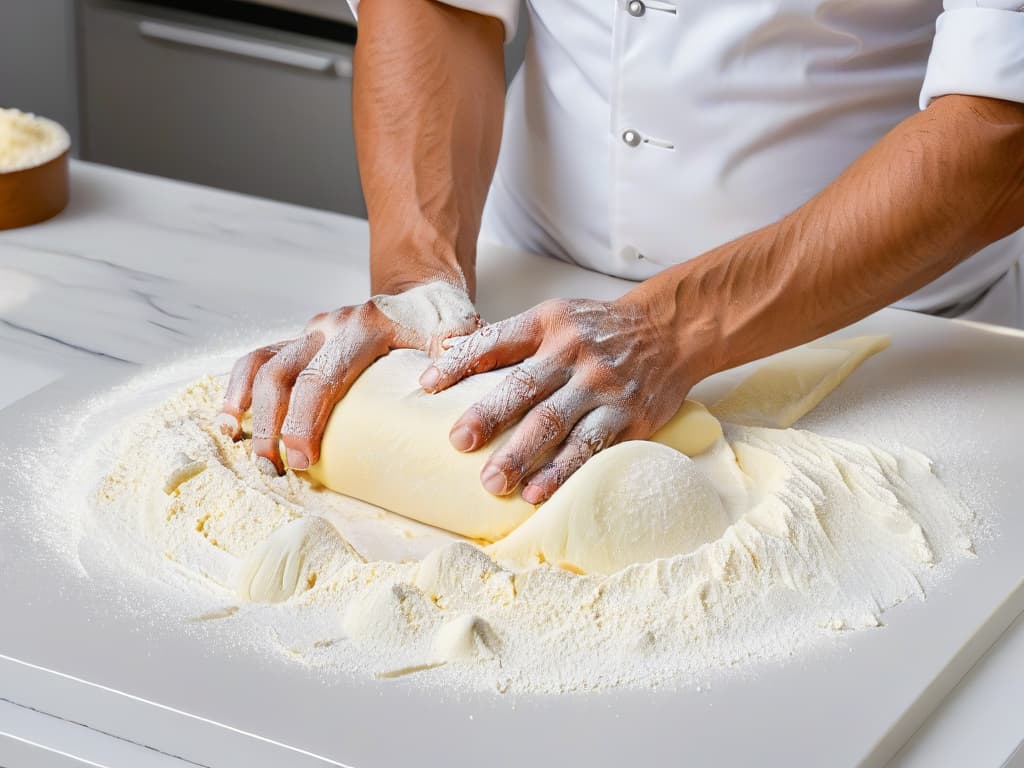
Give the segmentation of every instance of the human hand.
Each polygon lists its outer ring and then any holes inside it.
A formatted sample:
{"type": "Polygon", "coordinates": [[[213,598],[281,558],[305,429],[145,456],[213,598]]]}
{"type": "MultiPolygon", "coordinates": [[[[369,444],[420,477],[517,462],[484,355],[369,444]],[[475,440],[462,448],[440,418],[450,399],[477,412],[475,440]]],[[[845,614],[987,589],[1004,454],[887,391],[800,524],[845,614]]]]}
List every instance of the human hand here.
{"type": "Polygon", "coordinates": [[[465,291],[443,282],[431,282],[395,295],[377,295],[361,305],[345,307],[313,317],[299,337],[257,349],[235,362],[219,421],[222,432],[235,440],[241,439],[241,419],[248,410],[252,411],[253,453],[268,471],[284,473],[279,441],[285,444],[288,465],[295,469],[307,469],[319,460],[321,439],[330,413],[361,373],[378,358],[397,348],[415,348],[437,355],[444,339],[471,333],[482,323],[465,291]]]}
{"type": "Polygon", "coordinates": [[[513,318],[485,327],[464,338],[449,340],[450,348],[421,376],[420,383],[427,392],[438,392],[475,373],[513,365],[504,380],[489,395],[469,408],[456,422],[450,433],[451,444],[460,451],[475,451],[521,418],[512,438],[489,458],[481,472],[481,482],[492,495],[507,495],[523,483],[522,497],[530,503],[542,503],[595,453],[618,442],[649,437],[673,416],[698,378],[688,355],[683,355],[672,324],[647,303],[628,295],[616,301],[556,300],[545,302],[513,318]]]}

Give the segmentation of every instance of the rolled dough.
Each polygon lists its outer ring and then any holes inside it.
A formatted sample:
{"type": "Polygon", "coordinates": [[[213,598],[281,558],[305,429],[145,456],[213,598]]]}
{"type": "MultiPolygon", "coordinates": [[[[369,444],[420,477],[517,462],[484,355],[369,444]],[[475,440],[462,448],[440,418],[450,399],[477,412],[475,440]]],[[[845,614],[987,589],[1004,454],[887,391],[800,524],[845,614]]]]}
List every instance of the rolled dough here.
{"type": "MultiPolygon", "coordinates": [[[[423,352],[396,349],[366,370],[331,414],[323,437],[320,461],[308,470],[308,476],[330,489],[420,521],[471,538],[490,542],[499,540],[530,517],[536,509],[516,494],[498,498],[487,493],[480,484],[479,474],[490,453],[511,438],[511,429],[481,450],[467,454],[456,451],[447,440],[450,428],[462,413],[496,386],[508,372],[499,370],[472,376],[449,390],[435,394],[424,394],[417,380],[431,362],[423,352]]],[[[689,455],[699,455],[722,437],[721,425],[701,404],[687,400],[673,419],[651,438],[689,455]]]]}

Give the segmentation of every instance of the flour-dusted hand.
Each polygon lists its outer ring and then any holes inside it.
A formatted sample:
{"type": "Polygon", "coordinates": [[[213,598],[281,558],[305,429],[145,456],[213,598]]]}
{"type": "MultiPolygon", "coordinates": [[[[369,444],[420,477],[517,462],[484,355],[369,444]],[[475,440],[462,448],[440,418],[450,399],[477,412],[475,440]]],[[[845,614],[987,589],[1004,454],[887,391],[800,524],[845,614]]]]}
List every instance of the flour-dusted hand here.
{"type": "Polygon", "coordinates": [[[627,296],[616,301],[550,300],[520,315],[483,328],[463,339],[456,339],[419,380],[427,392],[438,392],[473,374],[505,366],[513,366],[502,383],[460,417],[450,432],[451,444],[460,451],[474,451],[521,418],[512,438],[492,455],[481,471],[482,485],[494,495],[507,495],[525,481],[522,497],[533,504],[546,500],[567,478],[597,452],[617,442],[648,437],[672,417],[697,379],[686,356],[681,354],[671,323],[661,321],[648,305],[627,296]]]}
{"type": "Polygon", "coordinates": [[[393,349],[404,348],[420,349],[437,355],[443,340],[471,333],[482,325],[479,317],[465,290],[437,280],[394,295],[377,295],[361,305],[345,307],[313,317],[299,337],[258,349],[236,361],[228,385],[220,423],[222,431],[236,441],[241,437],[241,417],[251,409],[253,454],[280,474],[284,469],[278,443],[284,442],[289,467],[304,470],[319,460],[321,438],[330,413],[358,376],[373,362],[393,349]]]}

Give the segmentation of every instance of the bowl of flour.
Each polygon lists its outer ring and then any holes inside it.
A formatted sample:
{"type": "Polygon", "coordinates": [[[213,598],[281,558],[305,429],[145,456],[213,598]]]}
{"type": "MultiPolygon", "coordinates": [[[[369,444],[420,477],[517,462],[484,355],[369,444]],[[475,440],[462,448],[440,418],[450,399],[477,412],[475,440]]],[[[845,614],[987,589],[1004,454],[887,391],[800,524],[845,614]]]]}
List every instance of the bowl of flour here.
{"type": "Polygon", "coordinates": [[[0,108],[0,230],[27,226],[52,218],[65,208],[69,200],[68,162],[70,138],[66,130],[54,121],[17,110],[0,108]]]}

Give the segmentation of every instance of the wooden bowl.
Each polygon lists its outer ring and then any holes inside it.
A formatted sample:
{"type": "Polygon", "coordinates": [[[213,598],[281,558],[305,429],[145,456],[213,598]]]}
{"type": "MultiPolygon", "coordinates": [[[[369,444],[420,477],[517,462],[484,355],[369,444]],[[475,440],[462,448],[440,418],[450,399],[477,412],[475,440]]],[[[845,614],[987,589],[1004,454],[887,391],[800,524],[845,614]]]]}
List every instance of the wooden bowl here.
{"type": "Polygon", "coordinates": [[[69,197],[68,163],[69,151],[65,150],[62,154],[40,165],[10,172],[0,172],[0,230],[22,227],[43,221],[54,216],[66,207],[69,197]]]}

